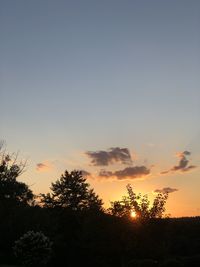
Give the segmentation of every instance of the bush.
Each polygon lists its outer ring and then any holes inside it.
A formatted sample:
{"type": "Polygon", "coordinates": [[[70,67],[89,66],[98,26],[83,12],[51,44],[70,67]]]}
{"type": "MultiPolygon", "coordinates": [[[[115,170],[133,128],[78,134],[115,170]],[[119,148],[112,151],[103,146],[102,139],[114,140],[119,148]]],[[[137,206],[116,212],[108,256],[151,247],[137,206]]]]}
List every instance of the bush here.
{"type": "Polygon", "coordinates": [[[52,241],[51,243],[48,237],[47,237],[41,232],[28,231],[27,233],[23,235],[20,239],[16,241],[13,249],[15,255],[24,266],[44,266],[49,261],[51,254],[52,248],[51,250],[52,245],[52,241]]]}
{"type": "Polygon", "coordinates": [[[174,259],[168,259],[164,261],[161,265],[161,267],[183,267],[184,266],[181,261],[174,259]]]}

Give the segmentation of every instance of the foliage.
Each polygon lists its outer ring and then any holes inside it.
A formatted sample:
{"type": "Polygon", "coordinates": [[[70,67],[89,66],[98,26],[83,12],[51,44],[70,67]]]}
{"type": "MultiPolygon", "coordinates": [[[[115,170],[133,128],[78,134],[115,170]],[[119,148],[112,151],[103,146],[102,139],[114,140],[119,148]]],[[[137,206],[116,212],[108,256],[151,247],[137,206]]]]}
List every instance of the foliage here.
{"type": "Polygon", "coordinates": [[[52,183],[51,188],[52,193],[44,194],[41,195],[41,203],[46,207],[57,207],[68,208],[75,211],[82,210],[102,210],[103,203],[101,199],[95,193],[93,189],[89,189],[89,185],[86,181],[86,178],[84,178],[81,171],[74,170],[70,173],[67,171],[65,171],[64,175],[54,183],[52,183]]]}
{"type": "Polygon", "coordinates": [[[124,196],[121,201],[117,201],[111,202],[111,207],[109,210],[112,214],[116,216],[123,217],[128,216],[129,218],[132,210],[136,213],[136,217],[141,220],[147,220],[155,218],[160,218],[162,217],[164,212],[165,212],[165,205],[168,197],[168,193],[159,193],[155,198],[152,206],[150,206],[150,202],[148,198],[148,195],[143,195],[143,196],[139,193],[138,195],[134,192],[130,184],[127,185],[128,196],[124,196]]]}
{"type": "Polygon", "coordinates": [[[15,255],[20,261],[24,266],[42,266],[47,264],[50,258],[52,250],[52,241],[51,243],[48,237],[47,237],[41,232],[28,231],[27,233],[23,235],[20,239],[16,241],[13,249],[15,255]]]}
{"type": "Polygon", "coordinates": [[[33,199],[34,197],[32,192],[25,183],[17,181],[17,179],[23,171],[25,167],[26,163],[24,162],[17,162],[18,154],[13,154],[11,155],[7,153],[6,152],[3,148],[3,144],[0,144],[0,202],[5,204],[5,202],[14,204],[18,203],[22,203],[27,204],[34,200],[33,199]]]}

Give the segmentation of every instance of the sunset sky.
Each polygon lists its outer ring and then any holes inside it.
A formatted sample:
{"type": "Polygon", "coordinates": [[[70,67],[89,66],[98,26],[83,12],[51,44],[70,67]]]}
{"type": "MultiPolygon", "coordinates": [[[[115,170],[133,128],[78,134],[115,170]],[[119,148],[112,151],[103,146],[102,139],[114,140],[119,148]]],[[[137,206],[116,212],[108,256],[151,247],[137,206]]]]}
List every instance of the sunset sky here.
{"type": "Polygon", "coordinates": [[[90,184],[103,199],[107,208],[110,201],[117,200],[126,194],[126,184],[131,183],[136,192],[148,193],[151,199],[155,196],[155,191],[166,190],[170,191],[167,212],[174,216],[189,216],[200,215],[200,48],[200,0],[170,0],[166,1],[156,0],[49,0],[0,0],[0,112],[1,116],[0,139],[6,141],[8,152],[20,151],[20,158],[28,159],[27,170],[20,179],[29,184],[35,193],[46,193],[52,181],[58,179],[65,169],[69,170],[78,169],[84,170],[90,184]]]}

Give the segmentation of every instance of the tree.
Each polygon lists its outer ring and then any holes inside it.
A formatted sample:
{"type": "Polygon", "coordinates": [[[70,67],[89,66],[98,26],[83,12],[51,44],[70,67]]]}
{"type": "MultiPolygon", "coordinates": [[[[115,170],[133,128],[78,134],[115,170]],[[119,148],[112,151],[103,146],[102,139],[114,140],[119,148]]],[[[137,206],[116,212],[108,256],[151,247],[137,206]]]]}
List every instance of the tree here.
{"type": "Polygon", "coordinates": [[[28,204],[32,201],[33,201],[34,196],[32,192],[26,184],[22,182],[17,181],[17,179],[23,171],[26,163],[22,162],[17,162],[18,154],[13,154],[11,155],[7,153],[6,152],[3,148],[3,144],[1,142],[0,147],[0,202],[5,204],[5,202],[8,203],[21,203],[28,204]]]}
{"type": "Polygon", "coordinates": [[[89,189],[89,185],[86,181],[86,178],[84,178],[81,171],[74,170],[70,173],[66,170],[64,174],[54,183],[52,183],[51,188],[52,193],[44,194],[41,195],[41,203],[46,207],[57,207],[68,208],[75,211],[78,210],[101,210],[103,204],[101,199],[94,193],[93,189],[89,189]]]}
{"type": "Polygon", "coordinates": [[[150,202],[148,198],[148,195],[135,194],[130,184],[127,185],[128,196],[124,196],[121,201],[117,201],[111,202],[111,207],[109,210],[113,215],[121,217],[130,217],[131,213],[131,212],[135,212],[136,217],[141,220],[147,220],[155,218],[160,218],[162,217],[164,212],[165,212],[165,205],[168,197],[167,193],[158,193],[154,200],[152,205],[151,207],[150,202]]]}

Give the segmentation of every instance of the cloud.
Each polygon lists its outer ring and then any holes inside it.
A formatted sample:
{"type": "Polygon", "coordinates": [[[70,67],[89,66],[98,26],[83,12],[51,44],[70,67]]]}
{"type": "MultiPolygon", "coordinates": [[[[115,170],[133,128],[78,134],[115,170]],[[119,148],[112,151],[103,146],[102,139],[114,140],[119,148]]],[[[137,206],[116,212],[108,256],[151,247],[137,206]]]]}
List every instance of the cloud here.
{"type": "Polygon", "coordinates": [[[53,167],[51,163],[47,161],[45,162],[41,162],[36,164],[36,170],[40,172],[46,172],[50,171],[53,167]]]}
{"type": "Polygon", "coordinates": [[[85,170],[81,170],[83,176],[86,177],[86,178],[91,176],[91,173],[85,170]]]}
{"type": "Polygon", "coordinates": [[[105,177],[109,178],[113,176],[113,172],[112,171],[108,171],[103,169],[101,171],[100,169],[99,176],[101,177],[105,177]]]}
{"type": "Polygon", "coordinates": [[[172,193],[178,191],[178,189],[169,187],[164,187],[166,188],[158,189],[154,190],[155,193],[164,193],[162,194],[167,193],[172,193]]]}
{"type": "Polygon", "coordinates": [[[129,149],[125,148],[115,147],[110,149],[106,151],[101,150],[99,151],[87,151],[86,154],[90,159],[91,157],[91,164],[94,166],[107,166],[110,164],[118,163],[125,164],[132,164],[131,153],[130,155],[129,149]]]}
{"type": "Polygon", "coordinates": [[[184,152],[177,153],[177,157],[179,158],[179,162],[178,165],[173,166],[171,169],[161,172],[161,174],[167,174],[167,173],[179,171],[184,172],[191,171],[189,170],[193,169],[197,167],[193,165],[189,165],[189,159],[188,161],[187,156],[190,156],[191,154],[192,153],[188,151],[184,151],[184,152]]]}
{"type": "Polygon", "coordinates": [[[146,168],[148,167],[142,166],[137,166],[133,167],[128,167],[122,170],[117,171],[116,170],[114,174],[118,179],[123,180],[121,179],[132,178],[130,179],[140,178],[142,177],[150,174],[150,169],[146,168]]]}
{"type": "Polygon", "coordinates": [[[133,167],[128,167],[124,169],[117,171],[114,172],[103,170],[100,171],[99,176],[102,177],[108,178],[115,177],[119,180],[130,179],[132,179],[141,178],[150,174],[150,169],[144,166],[137,166],[133,167]]]}
{"type": "Polygon", "coordinates": [[[194,165],[191,165],[186,168],[182,169],[182,172],[190,171],[190,170],[198,167],[194,165]]]}

